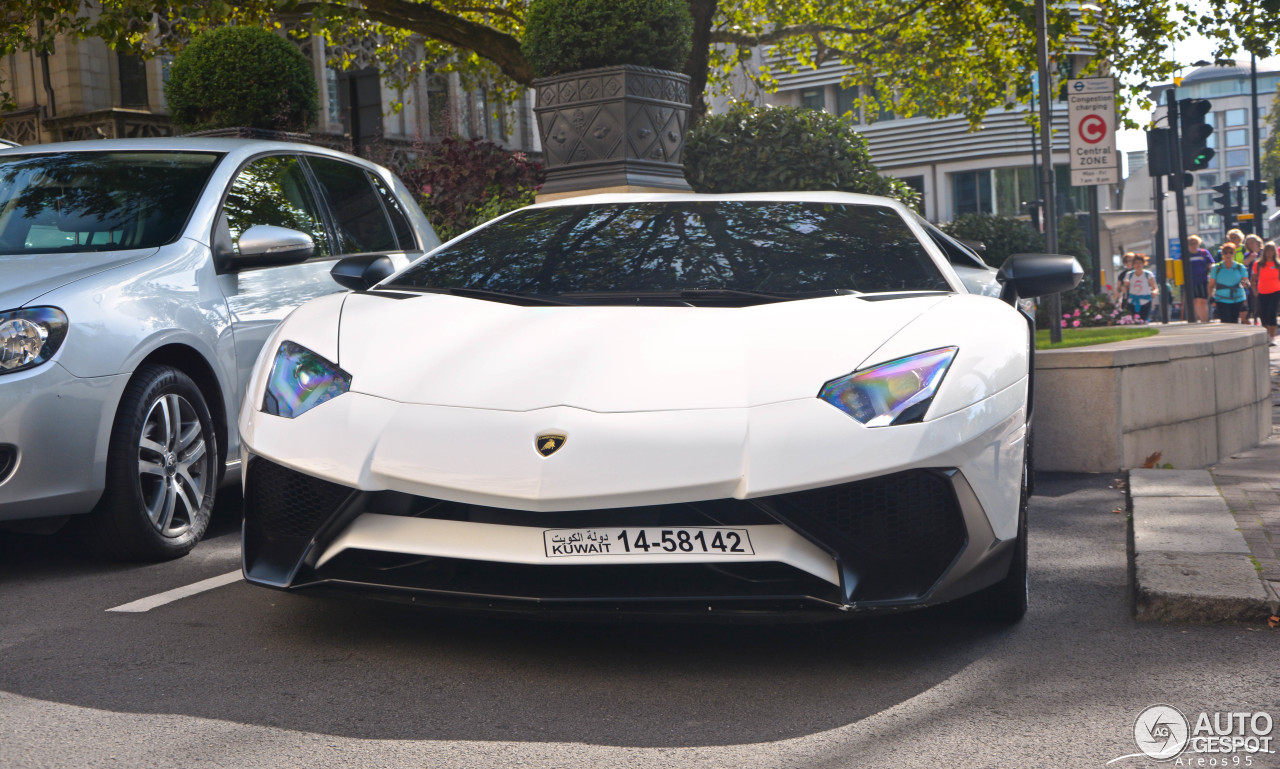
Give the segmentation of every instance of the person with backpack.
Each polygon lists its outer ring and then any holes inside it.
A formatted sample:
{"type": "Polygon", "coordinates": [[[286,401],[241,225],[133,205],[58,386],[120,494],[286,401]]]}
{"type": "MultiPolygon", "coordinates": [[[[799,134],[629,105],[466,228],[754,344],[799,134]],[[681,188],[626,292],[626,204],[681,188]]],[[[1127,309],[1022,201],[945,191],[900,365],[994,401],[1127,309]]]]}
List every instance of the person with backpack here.
{"type": "Polygon", "coordinates": [[[1246,290],[1250,285],[1248,271],[1244,266],[1235,260],[1235,245],[1229,241],[1222,246],[1222,261],[1211,268],[1208,278],[1208,293],[1216,305],[1217,316],[1224,323],[1240,324],[1242,310],[1245,308],[1247,294],[1246,290]]]}
{"type": "Polygon", "coordinates": [[[1142,254],[1136,254],[1132,264],[1132,269],[1124,284],[1130,309],[1144,321],[1150,321],[1153,298],[1159,291],[1154,274],[1146,268],[1147,260],[1146,256],[1142,254]]]}
{"type": "Polygon", "coordinates": [[[1190,268],[1188,279],[1188,290],[1184,297],[1192,300],[1196,322],[1207,323],[1209,319],[1208,314],[1208,274],[1216,260],[1210,251],[1202,247],[1202,239],[1197,235],[1190,235],[1187,240],[1190,268]]]}
{"type": "Polygon", "coordinates": [[[1252,279],[1256,301],[1258,317],[1269,335],[1271,346],[1276,346],[1275,338],[1277,329],[1277,311],[1280,306],[1280,265],[1277,258],[1277,245],[1273,242],[1267,242],[1262,249],[1261,255],[1255,263],[1252,272],[1252,279]]]}

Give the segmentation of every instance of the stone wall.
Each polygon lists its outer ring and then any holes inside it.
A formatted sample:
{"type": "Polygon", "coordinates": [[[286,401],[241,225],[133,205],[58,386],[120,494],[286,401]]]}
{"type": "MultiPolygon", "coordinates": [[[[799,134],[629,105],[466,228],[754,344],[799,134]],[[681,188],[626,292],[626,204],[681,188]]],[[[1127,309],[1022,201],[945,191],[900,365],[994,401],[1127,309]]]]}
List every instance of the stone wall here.
{"type": "Polygon", "coordinates": [[[1205,467],[1264,440],[1272,428],[1267,336],[1261,327],[1213,325],[1167,325],[1154,337],[1082,348],[1037,352],[1035,376],[1035,462],[1037,470],[1091,472],[1106,472],[1142,467],[1147,458],[1160,451],[1159,463],[1182,469],[1205,467]]]}

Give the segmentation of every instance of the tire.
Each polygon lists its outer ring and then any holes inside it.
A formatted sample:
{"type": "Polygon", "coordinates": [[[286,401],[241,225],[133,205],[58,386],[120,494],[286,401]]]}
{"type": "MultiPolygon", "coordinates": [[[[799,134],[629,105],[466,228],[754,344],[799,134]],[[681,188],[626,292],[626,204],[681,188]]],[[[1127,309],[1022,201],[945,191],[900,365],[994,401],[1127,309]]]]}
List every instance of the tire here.
{"type": "Polygon", "coordinates": [[[99,503],[83,523],[80,533],[85,545],[96,554],[116,560],[141,561],[166,561],[186,555],[199,541],[207,528],[218,485],[217,446],[210,413],[200,390],[188,376],[173,367],[151,364],[140,367],[127,385],[116,414],[109,443],[105,489],[99,503]]]}
{"type": "Polygon", "coordinates": [[[998,582],[974,594],[967,599],[972,615],[979,619],[996,622],[1011,623],[1021,620],[1027,611],[1029,598],[1027,517],[1029,490],[1031,482],[1031,470],[1030,451],[1024,456],[1024,469],[1021,484],[1017,538],[1008,574],[998,582]]]}

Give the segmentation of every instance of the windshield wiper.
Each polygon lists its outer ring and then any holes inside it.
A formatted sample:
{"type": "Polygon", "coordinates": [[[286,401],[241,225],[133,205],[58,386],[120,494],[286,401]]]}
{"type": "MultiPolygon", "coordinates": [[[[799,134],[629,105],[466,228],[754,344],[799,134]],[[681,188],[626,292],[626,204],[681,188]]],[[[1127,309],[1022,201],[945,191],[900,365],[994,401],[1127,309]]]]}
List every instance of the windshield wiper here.
{"type": "Polygon", "coordinates": [[[574,302],[562,301],[553,298],[498,290],[463,287],[419,287],[392,283],[381,288],[403,290],[425,293],[447,294],[456,296],[508,303],[523,306],[558,306],[575,304],[574,302]]]}

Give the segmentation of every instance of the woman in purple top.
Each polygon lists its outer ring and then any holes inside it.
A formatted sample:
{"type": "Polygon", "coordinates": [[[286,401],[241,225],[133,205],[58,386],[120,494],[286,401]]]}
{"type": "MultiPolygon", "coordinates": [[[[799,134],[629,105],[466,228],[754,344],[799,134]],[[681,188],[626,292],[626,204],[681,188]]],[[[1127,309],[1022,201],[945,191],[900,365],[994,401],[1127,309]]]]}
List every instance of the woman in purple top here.
{"type": "Polygon", "coordinates": [[[1196,322],[1208,323],[1208,291],[1209,273],[1216,260],[1210,252],[1202,247],[1202,239],[1197,235],[1191,235],[1188,239],[1190,270],[1190,276],[1189,283],[1191,296],[1194,300],[1194,309],[1196,322]]]}

